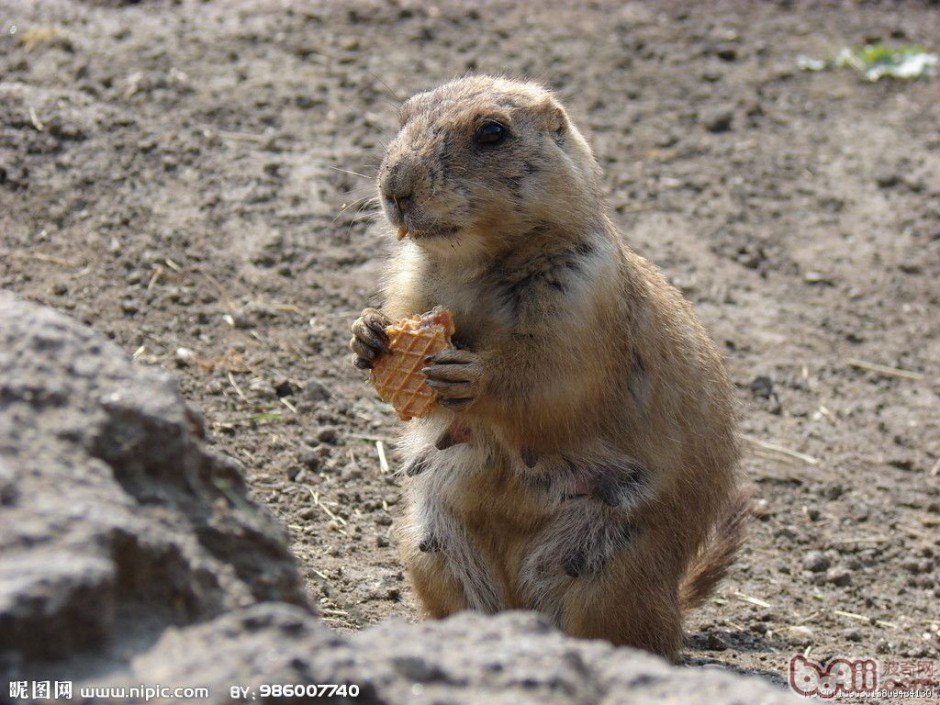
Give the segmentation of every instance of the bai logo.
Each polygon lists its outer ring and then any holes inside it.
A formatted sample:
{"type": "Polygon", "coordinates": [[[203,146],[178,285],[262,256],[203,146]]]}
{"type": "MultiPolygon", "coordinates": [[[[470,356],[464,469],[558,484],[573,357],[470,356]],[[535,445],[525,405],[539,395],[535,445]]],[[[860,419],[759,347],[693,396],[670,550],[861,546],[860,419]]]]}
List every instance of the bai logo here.
{"type": "Polygon", "coordinates": [[[876,691],[878,683],[878,670],[876,661],[872,659],[861,659],[851,660],[843,658],[836,658],[827,662],[825,666],[811,661],[801,655],[796,655],[789,662],[789,684],[792,690],[801,696],[828,699],[844,696],[856,696],[876,691]]]}

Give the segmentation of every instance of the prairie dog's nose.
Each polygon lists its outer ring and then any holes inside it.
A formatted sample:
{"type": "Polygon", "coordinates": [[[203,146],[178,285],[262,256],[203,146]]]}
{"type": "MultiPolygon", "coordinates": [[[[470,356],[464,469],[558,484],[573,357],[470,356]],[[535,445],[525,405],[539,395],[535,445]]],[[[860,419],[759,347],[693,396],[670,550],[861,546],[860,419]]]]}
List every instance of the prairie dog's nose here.
{"type": "Polygon", "coordinates": [[[402,159],[396,162],[384,175],[380,183],[381,193],[387,204],[395,207],[400,215],[409,209],[411,205],[417,179],[417,168],[414,162],[402,159]]]}

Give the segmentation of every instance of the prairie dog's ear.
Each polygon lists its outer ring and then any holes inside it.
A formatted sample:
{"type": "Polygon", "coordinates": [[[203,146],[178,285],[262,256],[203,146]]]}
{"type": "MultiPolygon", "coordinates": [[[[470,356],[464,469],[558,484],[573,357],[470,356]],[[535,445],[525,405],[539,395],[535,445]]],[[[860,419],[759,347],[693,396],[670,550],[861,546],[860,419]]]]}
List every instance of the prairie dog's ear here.
{"type": "Polygon", "coordinates": [[[561,133],[565,131],[569,124],[569,120],[566,111],[558,101],[551,95],[546,95],[539,106],[539,114],[542,120],[543,125],[549,132],[556,133],[561,133]]]}

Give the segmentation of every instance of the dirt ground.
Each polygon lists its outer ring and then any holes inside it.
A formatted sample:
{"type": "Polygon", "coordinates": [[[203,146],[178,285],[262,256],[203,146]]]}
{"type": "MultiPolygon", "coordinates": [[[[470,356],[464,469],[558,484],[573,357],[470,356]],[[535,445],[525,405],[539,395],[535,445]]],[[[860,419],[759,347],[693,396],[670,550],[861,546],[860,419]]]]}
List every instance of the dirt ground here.
{"type": "Polygon", "coordinates": [[[732,574],[708,606],[688,617],[688,662],[722,664],[783,682],[791,656],[878,658],[884,670],[940,664],[940,79],[869,84],[848,71],[809,73],[797,69],[798,54],[822,57],[870,40],[940,46],[940,12],[935,3],[668,2],[516,3],[409,2],[85,2],[0,0],[0,286],[69,313],[112,337],[141,363],[171,370],[206,417],[213,445],[242,461],[255,494],[287,524],[312,597],[330,625],[350,630],[394,616],[416,619],[415,607],[396,555],[392,531],[398,510],[398,479],[379,464],[378,440],[393,471],[398,421],[351,365],[346,347],[352,320],[375,299],[384,253],[395,244],[371,201],[375,168],[397,125],[396,105],[411,93],[473,70],[531,77],[553,86],[589,139],[605,171],[613,218],[636,249],[656,262],[689,297],[725,353],[741,405],[745,472],[758,488],[750,541],[732,574]]]}

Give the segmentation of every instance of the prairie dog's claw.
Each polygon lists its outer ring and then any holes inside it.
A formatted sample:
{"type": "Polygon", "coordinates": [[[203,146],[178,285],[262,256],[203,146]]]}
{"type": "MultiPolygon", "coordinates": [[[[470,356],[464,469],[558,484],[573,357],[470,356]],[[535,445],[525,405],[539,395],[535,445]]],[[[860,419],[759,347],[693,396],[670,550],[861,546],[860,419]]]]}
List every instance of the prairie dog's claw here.
{"type": "Polygon", "coordinates": [[[483,373],[479,355],[469,350],[448,349],[426,357],[427,366],[422,369],[428,385],[439,395],[439,404],[452,409],[460,409],[469,406],[477,397],[483,373]]]}
{"type": "Polygon", "coordinates": [[[391,322],[383,313],[373,308],[366,308],[361,315],[352,325],[353,336],[348,345],[355,355],[354,364],[361,369],[370,369],[378,356],[389,351],[389,339],[385,329],[391,322]]]}

